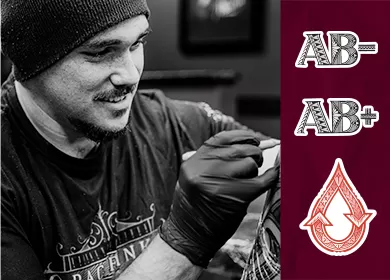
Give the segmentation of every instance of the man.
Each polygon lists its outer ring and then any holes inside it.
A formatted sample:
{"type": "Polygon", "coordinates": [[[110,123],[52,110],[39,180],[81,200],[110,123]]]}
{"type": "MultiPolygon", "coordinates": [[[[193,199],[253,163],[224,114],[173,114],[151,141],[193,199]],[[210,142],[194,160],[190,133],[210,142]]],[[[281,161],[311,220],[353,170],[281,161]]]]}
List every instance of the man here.
{"type": "Polygon", "coordinates": [[[278,172],[277,168],[270,169],[261,177],[255,176],[262,161],[260,141],[268,138],[252,131],[204,105],[167,99],[160,91],[136,91],[143,68],[143,44],[149,31],[149,11],[144,0],[119,1],[115,0],[73,1],[67,0],[2,1],[2,51],[13,63],[13,72],[2,88],[2,266],[1,273],[2,279],[133,279],[196,279],[216,252],[236,230],[245,214],[249,203],[272,187],[278,172]],[[182,165],[181,154],[194,150],[198,151],[182,165]]]}

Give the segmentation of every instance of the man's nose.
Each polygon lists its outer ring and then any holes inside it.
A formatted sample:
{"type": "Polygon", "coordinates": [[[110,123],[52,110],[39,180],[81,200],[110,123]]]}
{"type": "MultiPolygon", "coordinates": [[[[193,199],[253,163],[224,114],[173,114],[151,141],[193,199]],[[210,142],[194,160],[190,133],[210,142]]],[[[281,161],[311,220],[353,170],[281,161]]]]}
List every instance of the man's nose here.
{"type": "Polygon", "coordinates": [[[138,83],[140,79],[140,74],[135,64],[131,54],[129,51],[126,56],[122,59],[119,61],[110,77],[110,79],[113,85],[117,87],[122,86],[131,86],[138,83]]]}

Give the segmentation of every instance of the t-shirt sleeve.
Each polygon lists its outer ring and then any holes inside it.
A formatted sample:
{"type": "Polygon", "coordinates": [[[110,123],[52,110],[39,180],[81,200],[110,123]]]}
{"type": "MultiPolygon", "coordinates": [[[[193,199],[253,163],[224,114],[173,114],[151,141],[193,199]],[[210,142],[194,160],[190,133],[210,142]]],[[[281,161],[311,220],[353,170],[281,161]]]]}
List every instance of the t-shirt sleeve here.
{"type": "Polygon", "coordinates": [[[2,171],[1,180],[1,260],[1,279],[15,279],[42,280],[44,279],[43,270],[39,261],[28,241],[25,233],[17,217],[16,204],[16,199],[13,193],[12,186],[10,182],[2,171]]]}
{"type": "MultiPolygon", "coordinates": [[[[210,107],[207,103],[201,102],[195,102],[178,100],[168,99],[168,101],[173,108],[175,110],[182,127],[190,140],[198,149],[207,139],[222,131],[233,130],[251,130],[250,128],[238,122],[233,118],[224,114],[221,112],[210,107]]],[[[260,132],[255,132],[261,140],[269,139],[270,137],[260,132]]]]}

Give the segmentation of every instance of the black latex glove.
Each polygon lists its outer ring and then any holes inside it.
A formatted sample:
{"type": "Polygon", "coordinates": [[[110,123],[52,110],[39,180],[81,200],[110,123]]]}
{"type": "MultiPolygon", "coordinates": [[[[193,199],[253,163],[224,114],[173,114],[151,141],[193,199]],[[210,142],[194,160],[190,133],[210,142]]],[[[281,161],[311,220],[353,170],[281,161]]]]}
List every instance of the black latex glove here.
{"type": "Polygon", "coordinates": [[[207,140],[204,144],[192,157],[182,164],[179,179],[179,186],[175,191],[172,208],[169,216],[160,229],[160,235],[164,241],[177,251],[184,255],[194,264],[206,268],[211,259],[218,250],[235,232],[246,214],[249,204],[255,199],[276,184],[278,173],[278,167],[270,169],[258,178],[258,168],[262,162],[262,152],[259,147],[260,141],[255,134],[249,131],[225,131],[207,140]]]}

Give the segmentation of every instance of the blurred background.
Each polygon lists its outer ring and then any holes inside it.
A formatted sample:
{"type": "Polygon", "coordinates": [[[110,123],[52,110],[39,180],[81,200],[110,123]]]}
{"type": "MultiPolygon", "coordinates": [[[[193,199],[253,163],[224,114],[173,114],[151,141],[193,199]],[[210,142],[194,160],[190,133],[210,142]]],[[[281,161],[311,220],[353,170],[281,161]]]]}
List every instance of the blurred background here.
{"type": "Polygon", "coordinates": [[[280,0],[148,0],[148,4],[151,10],[151,26],[153,31],[148,38],[148,42],[145,48],[145,71],[143,87],[155,87],[163,89],[168,96],[173,98],[208,102],[210,106],[221,111],[254,129],[278,138],[280,133],[280,0]]]}
{"type": "MultiPolygon", "coordinates": [[[[280,138],[280,0],[147,0],[151,12],[150,25],[153,31],[148,37],[145,49],[145,68],[139,88],[157,88],[163,90],[168,97],[176,99],[207,102],[211,107],[233,117],[238,121],[255,130],[276,138],[280,138]]],[[[202,277],[201,280],[239,279],[247,254],[250,250],[265,196],[262,196],[250,206],[249,213],[240,228],[233,237],[218,254],[202,277]]],[[[10,70],[10,62],[2,55],[1,68],[1,81],[5,80],[10,70]]]]}

